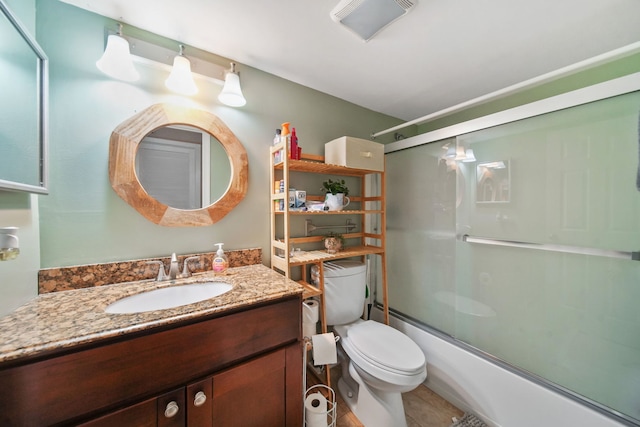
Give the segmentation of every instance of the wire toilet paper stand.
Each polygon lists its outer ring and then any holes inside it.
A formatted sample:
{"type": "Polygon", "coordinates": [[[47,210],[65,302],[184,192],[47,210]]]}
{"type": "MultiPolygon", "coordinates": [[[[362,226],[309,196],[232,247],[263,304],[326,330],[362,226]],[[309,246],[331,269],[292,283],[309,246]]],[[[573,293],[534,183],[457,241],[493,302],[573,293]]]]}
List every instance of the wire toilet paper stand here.
{"type": "Polygon", "coordinates": [[[308,388],[305,393],[304,400],[304,423],[305,427],[336,427],[336,405],[335,393],[333,389],[323,384],[319,384],[308,388]]]}
{"type": "Polygon", "coordinates": [[[303,398],[303,418],[305,427],[336,427],[336,409],[337,405],[334,390],[323,384],[319,384],[306,388],[307,355],[307,351],[313,348],[311,337],[304,337],[303,341],[304,345],[303,358],[303,387],[306,389],[303,398]]]}

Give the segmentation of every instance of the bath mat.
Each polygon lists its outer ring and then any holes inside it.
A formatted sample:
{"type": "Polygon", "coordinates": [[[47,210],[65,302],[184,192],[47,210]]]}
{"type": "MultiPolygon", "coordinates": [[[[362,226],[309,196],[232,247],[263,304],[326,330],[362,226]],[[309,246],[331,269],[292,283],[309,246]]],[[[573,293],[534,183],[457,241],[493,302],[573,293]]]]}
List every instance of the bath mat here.
{"type": "Polygon", "coordinates": [[[474,415],[469,413],[465,413],[463,417],[454,422],[450,427],[489,427],[485,423],[474,415]]]}

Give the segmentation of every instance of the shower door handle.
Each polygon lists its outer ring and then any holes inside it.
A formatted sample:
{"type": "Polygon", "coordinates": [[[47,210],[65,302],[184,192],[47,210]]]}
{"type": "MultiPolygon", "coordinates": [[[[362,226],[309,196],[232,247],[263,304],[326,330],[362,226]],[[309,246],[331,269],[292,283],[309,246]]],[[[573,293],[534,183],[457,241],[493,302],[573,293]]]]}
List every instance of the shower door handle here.
{"type": "Polygon", "coordinates": [[[596,248],[590,248],[551,244],[537,243],[517,241],[487,238],[483,237],[474,237],[466,234],[462,236],[462,241],[469,243],[481,244],[497,246],[509,247],[567,253],[615,258],[640,261],[640,251],[636,251],[632,252],[611,250],[596,248]]]}

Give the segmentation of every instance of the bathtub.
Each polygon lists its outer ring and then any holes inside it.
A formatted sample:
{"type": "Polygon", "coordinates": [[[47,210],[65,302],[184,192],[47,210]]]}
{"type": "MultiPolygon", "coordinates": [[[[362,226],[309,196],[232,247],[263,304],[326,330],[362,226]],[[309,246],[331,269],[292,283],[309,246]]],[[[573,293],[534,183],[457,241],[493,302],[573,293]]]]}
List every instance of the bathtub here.
{"type": "MultiPolygon", "coordinates": [[[[392,315],[390,319],[391,326],[401,331],[413,339],[425,353],[428,364],[426,386],[462,410],[476,414],[492,427],[542,427],[569,426],[592,427],[618,427],[626,425],[602,414],[598,411],[527,379],[458,346],[434,334],[423,330],[392,315]]],[[[372,312],[372,318],[379,321],[383,319],[381,310],[374,308],[372,312]]]]}

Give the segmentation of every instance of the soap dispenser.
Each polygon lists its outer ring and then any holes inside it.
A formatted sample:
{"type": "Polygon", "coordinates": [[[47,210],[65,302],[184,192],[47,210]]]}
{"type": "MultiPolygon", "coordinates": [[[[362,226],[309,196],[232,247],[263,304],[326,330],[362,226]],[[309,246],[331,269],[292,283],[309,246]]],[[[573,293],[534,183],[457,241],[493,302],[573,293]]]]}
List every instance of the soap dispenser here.
{"type": "Polygon", "coordinates": [[[228,267],[228,259],[224,252],[222,248],[223,243],[215,243],[218,247],[216,254],[213,259],[212,266],[213,271],[217,273],[223,273],[228,267]]]}

